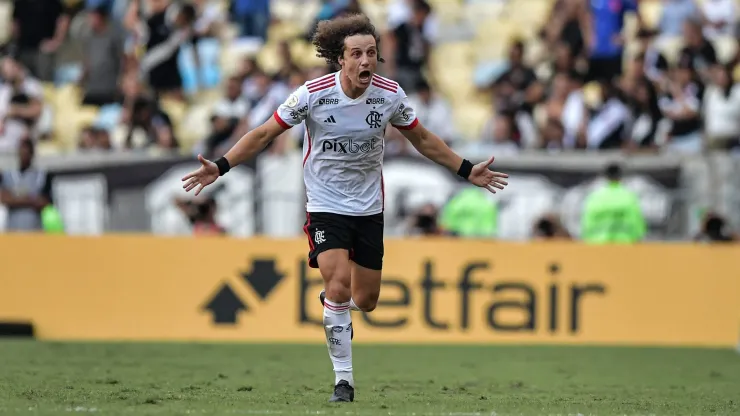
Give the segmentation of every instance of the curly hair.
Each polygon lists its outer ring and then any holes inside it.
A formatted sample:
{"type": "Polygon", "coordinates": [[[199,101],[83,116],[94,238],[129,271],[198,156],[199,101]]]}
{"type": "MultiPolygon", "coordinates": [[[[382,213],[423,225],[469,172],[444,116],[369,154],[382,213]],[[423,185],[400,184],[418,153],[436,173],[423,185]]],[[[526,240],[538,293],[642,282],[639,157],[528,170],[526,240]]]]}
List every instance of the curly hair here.
{"type": "MultiPolygon", "coordinates": [[[[366,15],[360,14],[350,14],[350,15],[339,17],[332,20],[326,20],[319,22],[318,26],[314,34],[312,41],[317,51],[317,56],[324,59],[330,66],[334,67],[338,65],[339,59],[343,56],[346,38],[355,35],[370,35],[374,37],[377,45],[379,44],[380,38],[374,26],[366,15]]],[[[382,58],[378,57],[378,62],[385,62],[382,58]]]]}

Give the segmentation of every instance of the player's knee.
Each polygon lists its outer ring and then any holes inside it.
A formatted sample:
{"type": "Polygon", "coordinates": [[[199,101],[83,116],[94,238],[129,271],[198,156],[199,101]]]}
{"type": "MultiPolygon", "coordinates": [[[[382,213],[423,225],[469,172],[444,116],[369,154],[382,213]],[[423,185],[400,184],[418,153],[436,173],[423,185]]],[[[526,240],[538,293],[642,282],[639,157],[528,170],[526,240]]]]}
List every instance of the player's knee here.
{"type": "Polygon", "coordinates": [[[334,273],[327,279],[326,286],[326,298],[336,302],[349,302],[351,295],[351,279],[349,273],[334,273]]]}
{"type": "Polygon", "coordinates": [[[369,293],[363,294],[358,296],[358,297],[353,299],[355,303],[362,311],[367,312],[371,312],[376,309],[379,296],[379,293],[369,293]]]}

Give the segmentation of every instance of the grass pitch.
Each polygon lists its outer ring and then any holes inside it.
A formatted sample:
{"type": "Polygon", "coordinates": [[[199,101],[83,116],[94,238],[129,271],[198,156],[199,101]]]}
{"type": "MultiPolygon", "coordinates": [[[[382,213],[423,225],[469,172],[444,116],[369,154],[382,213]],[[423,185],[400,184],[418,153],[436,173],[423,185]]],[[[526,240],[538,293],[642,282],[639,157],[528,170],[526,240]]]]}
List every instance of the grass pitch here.
{"type": "Polygon", "coordinates": [[[547,415],[560,414],[633,415],[640,414],[679,415],[740,414],[740,355],[730,350],[567,347],[355,346],[356,402],[347,404],[327,404],[334,378],[324,345],[150,344],[67,343],[0,341],[0,414],[63,414],[76,413],[152,415],[397,415],[547,415]]]}

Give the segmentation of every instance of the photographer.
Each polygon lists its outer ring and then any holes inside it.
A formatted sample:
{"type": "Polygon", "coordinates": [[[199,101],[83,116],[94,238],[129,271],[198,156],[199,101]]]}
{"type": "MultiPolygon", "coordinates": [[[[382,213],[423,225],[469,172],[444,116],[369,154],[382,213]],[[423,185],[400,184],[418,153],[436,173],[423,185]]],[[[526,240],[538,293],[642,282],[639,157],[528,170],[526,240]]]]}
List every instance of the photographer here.
{"type": "Polygon", "coordinates": [[[532,238],[535,240],[572,240],[571,236],[562,224],[559,219],[555,214],[546,214],[539,218],[534,224],[532,230],[532,238]]]}
{"type": "Polygon", "coordinates": [[[736,242],[740,240],[739,236],[731,232],[725,219],[721,216],[713,212],[709,212],[705,217],[703,222],[701,231],[695,236],[694,240],[697,242],[709,243],[730,242],[736,242]]]}
{"type": "Polygon", "coordinates": [[[192,226],[194,235],[222,235],[226,234],[226,230],[217,223],[215,218],[217,209],[217,205],[215,199],[211,197],[204,200],[199,199],[195,200],[186,200],[178,199],[176,203],[178,207],[185,214],[192,226]]]}

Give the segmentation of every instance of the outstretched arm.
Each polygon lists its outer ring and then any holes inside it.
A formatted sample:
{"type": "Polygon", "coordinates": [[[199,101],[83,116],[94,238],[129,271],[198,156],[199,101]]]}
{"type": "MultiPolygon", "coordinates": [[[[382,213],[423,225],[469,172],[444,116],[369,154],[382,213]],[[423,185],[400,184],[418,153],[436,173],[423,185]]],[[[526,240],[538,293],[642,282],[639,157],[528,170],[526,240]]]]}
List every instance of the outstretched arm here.
{"type": "Polygon", "coordinates": [[[421,154],[431,160],[441,165],[446,167],[453,172],[457,172],[464,159],[452,151],[441,138],[428,130],[417,121],[411,128],[407,128],[397,127],[400,131],[421,154]]]}
{"type": "Polygon", "coordinates": [[[421,154],[433,161],[447,168],[475,185],[485,188],[495,194],[497,189],[503,189],[508,183],[504,180],[509,175],[487,169],[494,160],[493,156],[488,160],[475,165],[453,152],[441,138],[429,131],[416,120],[409,128],[400,128],[402,133],[421,154]]]}
{"type": "Polygon", "coordinates": [[[212,183],[230,170],[230,168],[242,163],[254,157],[272,141],[286,130],[300,123],[306,118],[308,111],[308,92],[305,86],[301,86],[289,96],[286,100],[265,123],[241,137],[225,155],[214,162],[205,159],[201,154],[197,157],[202,166],[181,179],[184,183],[183,188],[188,192],[193,189],[197,188],[195,195],[199,194],[204,187],[212,183]]]}
{"type": "Polygon", "coordinates": [[[195,195],[199,195],[202,190],[208,185],[216,181],[218,177],[223,175],[233,167],[246,161],[254,157],[263,149],[275,138],[284,132],[287,129],[278,121],[275,115],[256,129],[250,131],[238,140],[226,154],[214,162],[206,159],[201,155],[198,155],[198,159],[201,164],[200,168],[190,173],[181,179],[184,183],[183,187],[187,193],[196,188],[195,195]]]}
{"type": "Polygon", "coordinates": [[[273,115],[264,123],[241,137],[223,157],[228,161],[230,168],[249,160],[255,156],[262,150],[274,139],[284,132],[288,128],[281,125],[273,115]]]}

